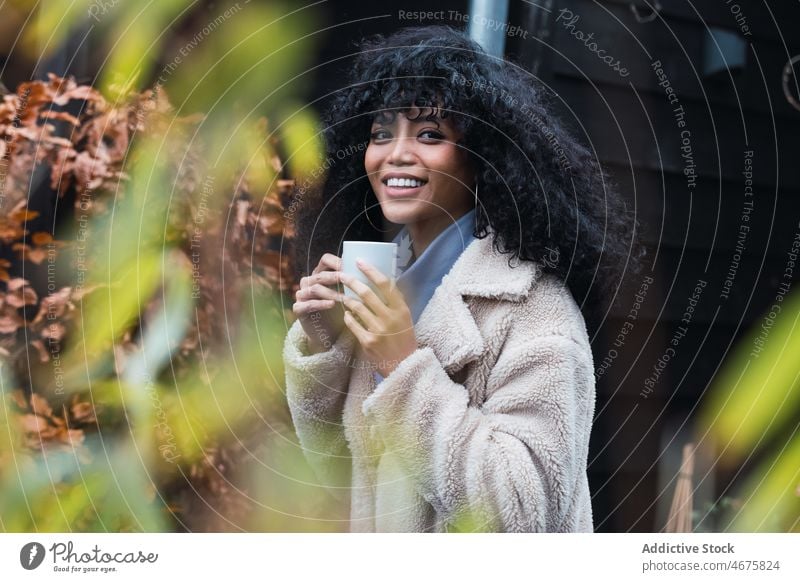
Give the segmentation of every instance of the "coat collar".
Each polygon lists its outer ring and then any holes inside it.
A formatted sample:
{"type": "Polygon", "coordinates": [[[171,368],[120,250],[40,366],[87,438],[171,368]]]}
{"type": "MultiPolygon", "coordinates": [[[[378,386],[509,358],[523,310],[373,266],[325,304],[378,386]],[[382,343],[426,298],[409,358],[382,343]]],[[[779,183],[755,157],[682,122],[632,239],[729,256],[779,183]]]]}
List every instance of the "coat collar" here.
{"type": "Polygon", "coordinates": [[[509,255],[497,252],[492,243],[492,234],[484,238],[474,240],[465,250],[442,281],[420,317],[415,331],[421,344],[432,349],[447,372],[451,373],[478,358],[485,348],[483,339],[465,297],[477,297],[518,303],[526,298],[533,284],[540,274],[540,269],[535,263],[528,261],[513,261],[509,267],[509,255]]]}
{"type": "Polygon", "coordinates": [[[502,254],[495,249],[492,241],[494,235],[490,234],[484,238],[474,240],[464,251],[447,276],[453,289],[463,296],[473,296],[517,302],[525,299],[534,281],[538,278],[540,270],[536,264],[530,261],[512,260],[509,265],[510,254],[502,254]]]}

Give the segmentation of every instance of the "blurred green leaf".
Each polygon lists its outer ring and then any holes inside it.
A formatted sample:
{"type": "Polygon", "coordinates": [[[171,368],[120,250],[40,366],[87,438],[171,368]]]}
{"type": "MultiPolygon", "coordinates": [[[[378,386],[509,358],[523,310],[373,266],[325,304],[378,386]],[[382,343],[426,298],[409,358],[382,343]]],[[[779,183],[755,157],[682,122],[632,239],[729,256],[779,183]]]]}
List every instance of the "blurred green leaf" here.
{"type": "Polygon", "coordinates": [[[149,0],[146,4],[138,2],[126,2],[116,11],[110,36],[115,42],[111,48],[101,87],[107,92],[112,92],[112,85],[139,88],[143,79],[148,79],[160,57],[164,40],[170,28],[193,7],[199,0],[149,0]]]}
{"type": "Polygon", "coordinates": [[[48,56],[61,47],[62,43],[72,31],[76,25],[87,20],[89,7],[97,0],[73,0],[66,2],[55,0],[15,0],[15,4],[28,10],[37,10],[37,14],[30,21],[24,32],[23,39],[23,46],[26,51],[37,59],[48,56]]]}
{"type": "Polygon", "coordinates": [[[716,443],[720,466],[733,468],[770,446],[766,459],[748,471],[747,480],[735,486],[735,495],[741,502],[739,508],[724,512],[725,530],[749,532],[762,531],[797,531],[800,523],[800,437],[797,433],[797,420],[800,416],[800,363],[795,356],[800,350],[800,294],[794,293],[780,300],[777,318],[763,318],[738,344],[715,381],[699,415],[700,433],[707,431],[709,440],[716,443]],[[761,346],[761,351],[754,350],[754,346],[761,346]]]}
{"type": "Polygon", "coordinates": [[[292,174],[298,180],[312,175],[322,166],[324,146],[320,137],[319,129],[316,123],[316,119],[309,110],[298,107],[289,115],[281,127],[281,140],[286,150],[288,163],[292,174]]]}
{"type": "Polygon", "coordinates": [[[163,505],[156,499],[151,501],[148,492],[151,481],[144,466],[136,462],[137,453],[126,444],[92,439],[86,445],[95,459],[89,464],[80,463],[72,451],[46,451],[39,459],[29,460],[20,467],[19,473],[3,482],[4,495],[0,499],[0,515],[8,532],[38,531],[43,532],[74,531],[106,531],[110,520],[117,520],[135,531],[162,531],[166,525],[163,505]]]}
{"type": "Polygon", "coordinates": [[[156,249],[139,252],[135,262],[124,263],[112,266],[106,287],[98,289],[85,297],[83,301],[83,321],[82,332],[69,346],[64,357],[64,367],[68,374],[67,384],[73,387],[80,384],[80,377],[86,378],[86,370],[94,368],[96,364],[104,358],[113,357],[113,344],[141,317],[143,305],[150,300],[161,281],[161,249],[156,249]]]}
{"type": "Polygon", "coordinates": [[[737,345],[725,367],[716,378],[700,415],[700,425],[710,428],[716,440],[725,450],[724,455],[733,461],[749,453],[758,442],[767,441],[790,420],[796,420],[800,414],[800,390],[798,386],[799,361],[796,356],[800,351],[800,294],[795,293],[786,297],[766,339],[766,348],[756,357],[751,356],[755,340],[762,334],[761,320],[737,345]]]}
{"type": "MultiPolygon", "coordinates": [[[[182,481],[210,477],[203,472],[213,449],[257,429],[276,434],[291,427],[283,391],[282,343],[286,328],[282,298],[269,292],[274,274],[264,275],[264,265],[250,266],[243,250],[253,237],[273,237],[281,222],[254,221],[252,209],[230,203],[233,196],[270,196],[271,213],[281,215],[275,179],[287,177],[275,145],[284,140],[291,172],[309,172],[319,165],[322,149],[311,110],[302,111],[293,98],[309,79],[303,72],[311,57],[316,20],[309,6],[291,12],[288,3],[199,3],[194,0],[149,0],[143,3],[128,1],[101,8],[100,19],[90,18],[94,44],[108,57],[100,76],[105,91],[137,106],[135,113],[120,107],[90,127],[88,144],[74,145],[101,159],[115,147],[114,170],[99,187],[83,191],[95,204],[75,233],[87,255],[72,257],[83,262],[74,287],[92,291],[84,295],[57,365],[65,370],[64,389],[52,408],[65,407],[60,421],[72,423],[67,410],[75,398],[98,419],[86,421],[85,443],[73,447],[54,439],[47,451],[26,448],[16,421],[20,415],[3,404],[0,414],[0,528],[13,531],[162,531],[172,526],[166,504],[155,491],[193,487],[182,481]],[[222,246],[222,250],[200,246],[205,258],[225,261],[225,286],[207,285],[202,296],[193,296],[194,264],[187,263],[188,232],[222,246]],[[128,94],[153,81],[171,97],[175,110],[163,100],[128,94]],[[273,134],[261,116],[284,111],[286,123],[273,134]],[[236,248],[228,248],[226,214],[235,209],[236,248]],[[192,347],[178,350],[182,339],[202,326],[204,332],[187,340],[192,347]],[[224,289],[224,298],[209,297],[208,289],[224,289]],[[202,203],[207,223],[195,216],[202,203]],[[213,317],[226,318],[223,333],[213,317]],[[248,282],[246,268],[260,271],[248,282]],[[198,111],[204,113],[187,119],[181,116],[198,111]]],[[[98,4],[93,0],[43,3],[28,36],[33,47],[57,46],[98,4]]],[[[298,530],[296,515],[307,501],[295,497],[291,475],[307,471],[299,449],[273,457],[288,473],[269,493],[289,509],[276,524],[298,530]]],[[[33,390],[53,398],[50,363],[43,360],[33,390]]],[[[260,257],[268,257],[272,271],[286,268],[274,265],[269,241],[258,239],[260,257]]],[[[302,521],[298,529],[314,529],[314,520],[302,521]]],[[[5,391],[12,380],[0,376],[5,391]]],[[[202,280],[219,275],[209,269],[202,280]]]]}
{"type": "Polygon", "coordinates": [[[771,456],[753,469],[749,477],[741,487],[739,494],[745,500],[741,510],[733,513],[733,517],[725,527],[725,531],[752,532],[786,532],[790,531],[800,533],[800,506],[800,434],[796,434],[785,450],[771,456]]]}
{"type": "Polygon", "coordinates": [[[312,6],[308,6],[292,11],[288,4],[278,1],[267,4],[255,3],[224,5],[207,16],[205,21],[197,22],[194,35],[165,55],[166,65],[158,80],[164,83],[176,104],[179,113],[203,112],[209,116],[228,119],[230,129],[230,115],[235,102],[245,107],[245,118],[250,116],[250,110],[266,111],[282,103],[290,96],[299,92],[308,81],[296,72],[305,70],[313,54],[313,38],[310,34],[315,28],[317,18],[312,6]]]}

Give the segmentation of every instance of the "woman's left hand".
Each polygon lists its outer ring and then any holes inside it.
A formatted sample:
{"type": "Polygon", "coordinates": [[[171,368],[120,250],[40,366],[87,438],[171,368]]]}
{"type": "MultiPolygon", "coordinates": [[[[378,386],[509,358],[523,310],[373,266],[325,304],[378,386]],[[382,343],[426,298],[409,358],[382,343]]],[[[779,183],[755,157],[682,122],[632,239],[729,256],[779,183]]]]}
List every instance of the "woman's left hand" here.
{"type": "Polygon", "coordinates": [[[401,293],[389,279],[375,268],[359,260],[357,265],[371,282],[379,289],[381,294],[386,298],[386,303],[367,285],[352,276],[339,272],[339,280],[359,296],[359,300],[342,295],[342,301],[345,307],[344,322],[359,342],[367,359],[384,377],[388,376],[401,362],[418,348],[410,310],[401,293]]]}

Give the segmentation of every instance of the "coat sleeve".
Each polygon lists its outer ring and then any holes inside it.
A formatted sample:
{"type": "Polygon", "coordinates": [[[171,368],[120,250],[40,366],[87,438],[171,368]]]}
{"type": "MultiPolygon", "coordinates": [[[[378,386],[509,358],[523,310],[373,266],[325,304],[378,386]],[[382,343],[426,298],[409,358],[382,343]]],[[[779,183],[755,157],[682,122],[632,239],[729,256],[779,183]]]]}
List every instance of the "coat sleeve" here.
{"type": "Polygon", "coordinates": [[[594,409],[594,376],[590,349],[567,337],[556,335],[535,338],[514,349],[504,348],[486,383],[489,397],[480,408],[469,405],[466,387],[452,381],[430,347],[418,349],[395,369],[363,403],[363,412],[382,437],[387,450],[392,450],[424,498],[451,524],[465,518],[485,531],[533,532],[558,530],[585,475],[589,435],[594,409]]]}
{"type": "Polygon", "coordinates": [[[351,368],[350,363],[356,339],[346,328],[334,345],[328,351],[309,355],[307,343],[308,339],[299,322],[295,322],[290,329],[284,344],[284,356],[287,400],[296,432],[305,457],[320,482],[333,496],[342,501],[347,501],[350,497],[351,458],[345,437],[342,420],[344,402],[347,394],[351,368]]]}

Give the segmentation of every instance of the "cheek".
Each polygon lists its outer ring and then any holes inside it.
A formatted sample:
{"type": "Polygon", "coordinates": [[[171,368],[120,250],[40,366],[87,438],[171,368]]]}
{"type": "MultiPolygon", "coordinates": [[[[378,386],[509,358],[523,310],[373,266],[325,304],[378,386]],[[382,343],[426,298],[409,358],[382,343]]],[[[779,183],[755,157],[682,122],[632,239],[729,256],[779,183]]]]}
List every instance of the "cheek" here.
{"type": "Polygon", "coordinates": [[[380,158],[379,153],[374,146],[370,145],[365,151],[364,164],[365,171],[369,174],[376,172],[380,166],[380,158]]]}
{"type": "Polygon", "coordinates": [[[364,168],[369,182],[374,192],[378,192],[380,185],[379,171],[382,163],[382,157],[379,151],[375,147],[369,146],[365,152],[364,163],[364,168]]]}
{"type": "Polygon", "coordinates": [[[440,173],[439,180],[453,182],[459,185],[469,173],[466,162],[459,149],[454,146],[443,151],[437,156],[436,160],[431,160],[431,162],[440,173]]]}

